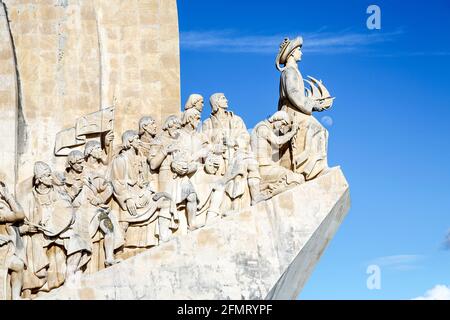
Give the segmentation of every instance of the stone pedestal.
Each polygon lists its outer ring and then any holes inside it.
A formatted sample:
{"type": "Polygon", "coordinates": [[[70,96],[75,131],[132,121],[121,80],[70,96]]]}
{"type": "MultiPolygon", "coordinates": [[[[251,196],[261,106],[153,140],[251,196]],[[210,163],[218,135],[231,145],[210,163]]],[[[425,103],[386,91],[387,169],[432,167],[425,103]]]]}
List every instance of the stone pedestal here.
{"type": "Polygon", "coordinates": [[[41,295],[40,299],[241,299],[295,299],[305,284],[318,260],[349,210],[350,205],[349,186],[340,168],[333,168],[325,175],[278,195],[271,199],[221,220],[212,225],[173,239],[169,242],[94,274],[81,276],[76,283],[66,285],[48,294],[41,295]]]}

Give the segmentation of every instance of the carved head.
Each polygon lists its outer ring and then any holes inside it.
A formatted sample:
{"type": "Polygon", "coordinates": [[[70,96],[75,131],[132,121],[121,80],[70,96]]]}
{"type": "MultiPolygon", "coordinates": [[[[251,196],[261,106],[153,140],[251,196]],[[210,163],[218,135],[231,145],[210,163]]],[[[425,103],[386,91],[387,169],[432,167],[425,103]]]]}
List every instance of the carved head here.
{"type": "Polygon", "coordinates": [[[286,37],[280,45],[279,52],[276,59],[276,65],[277,69],[281,71],[283,69],[279,66],[287,63],[289,57],[293,57],[297,62],[301,60],[302,55],[301,50],[303,43],[303,37],[298,37],[292,40],[286,37]]]}
{"type": "Polygon", "coordinates": [[[175,138],[175,139],[179,137],[180,133],[181,126],[181,122],[179,118],[174,115],[172,115],[168,117],[163,125],[162,130],[168,133],[170,137],[175,138]]]}
{"type": "Polygon", "coordinates": [[[224,109],[228,109],[228,101],[224,94],[225,93],[214,93],[210,98],[210,103],[212,111],[213,114],[217,112],[220,109],[218,108],[224,109]]]}
{"type": "Polygon", "coordinates": [[[195,108],[190,108],[184,112],[182,118],[181,123],[183,127],[190,124],[192,127],[192,128],[196,129],[198,126],[201,120],[201,115],[199,111],[195,108]]]}
{"type": "Polygon", "coordinates": [[[97,160],[103,160],[105,154],[103,150],[99,141],[92,140],[87,142],[85,146],[84,155],[85,159],[87,159],[90,157],[92,157],[97,160]]]}
{"type": "Polygon", "coordinates": [[[201,113],[203,109],[204,104],[204,100],[202,96],[199,94],[191,94],[185,104],[185,105],[184,109],[187,110],[194,108],[198,110],[201,113]]]}
{"type": "Polygon", "coordinates": [[[133,148],[134,150],[138,150],[139,146],[139,137],[137,132],[133,130],[128,130],[124,132],[122,136],[122,148],[125,150],[129,150],[127,149],[133,148]]]}
{"type": "Polygon", "coordinates": [[[204,170],[209,174],[215,175],[219,170],[223,162],[224,161],[222,156],[218,154],[212,153],[210,153],[205,160],[204,170]]]}
{"type": "Polygon", "coordinates": [[[81,151],[77,150],[72,150],[69,154],[67,158],[67,163],[66,167],[71,169],[80,174],[83,170],[84,159],[84,155],[81,151]]]}
{"type": "Polygon", "coordinates": [[[139,122],[139,133],[138,131],[139,136],[141,136],[146,132],[150,134],[150,135],[154,137],[155,136],[157,132],[157,128],[156,121],[150,116],[145,116],[141,118],[139,122]]]}
{"type": "Polygon", "coordinates": [[[284,111],[278,111],[272,115],[268,120],[268,122],[272,124],[273,128],[277,131],[285,132],[283,131],[288,127],[290,123],[290,119],[288,114],[284,111]]]}
{"type": "Polygon", "coordinates": [[[34,170],[33,185],[38,186],[36,185],[42,184],[48,187],[51,187],[53,183],[52,172],[50,166],[44,162],[40,161],[39,161],[34,164],[34,170]]]}

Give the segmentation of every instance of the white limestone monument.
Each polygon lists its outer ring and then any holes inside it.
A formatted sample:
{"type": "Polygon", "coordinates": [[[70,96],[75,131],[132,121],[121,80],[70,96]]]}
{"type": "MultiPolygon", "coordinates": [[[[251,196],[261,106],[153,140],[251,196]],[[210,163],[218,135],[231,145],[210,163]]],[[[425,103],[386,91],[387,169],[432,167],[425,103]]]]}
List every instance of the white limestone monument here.
{"type": "Polygon", "coordinates": [[[181,112],[178,24],[176,0],[101,0],[89,1],[67,0],[2,0],[0,8],[0,155],[0,299],[295,299],[350,208],[349,186],[339,167],[329,168],[327,158],[328,131],[314,118],[314,112],[328,112],[334,100],[322,81],[310,76],[303,78],[299,68],[303,38],[285,39],[274,50],[275,66],[280,72],[279,103],[268,119],[262,119],[250,134],[238,110],[230,111],[225,93],[215,93],[209,99],[210,115],[201,123],[205,99],[199,94],[190,95],[181,112]]]}

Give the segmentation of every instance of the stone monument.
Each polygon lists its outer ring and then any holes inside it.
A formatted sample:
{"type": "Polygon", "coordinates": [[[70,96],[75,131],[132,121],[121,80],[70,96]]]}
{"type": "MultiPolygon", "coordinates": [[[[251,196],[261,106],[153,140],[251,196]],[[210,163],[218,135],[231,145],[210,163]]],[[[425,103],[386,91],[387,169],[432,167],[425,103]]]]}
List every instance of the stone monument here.
{"type": "Polygon", "coordinates": [[[349,187],[339,167],[329,168],[327,160],[328,131],[314,118],[313,113],[328,110],[335,100],[322,82],[313,77],[303,79],[298,64],[301,59],[302,38],[284,39],[278,49],[275,65],[280,72],[279,105],[271,117],[260,121],[250,134],[243,119],[230,109],[225,94],[217,92],[210,97],[211,113],[201,124],[204,100],[201,94],[190,94],[182,113],[180,107],[178,29],[176,0],[98,0],[92,1],[58,0],[45,1],[3,0],[0,7],[1,63],[0,78],[0,130],[2,157],[0,184],[0,299],[295,299],[350,207],[349,187]]]}

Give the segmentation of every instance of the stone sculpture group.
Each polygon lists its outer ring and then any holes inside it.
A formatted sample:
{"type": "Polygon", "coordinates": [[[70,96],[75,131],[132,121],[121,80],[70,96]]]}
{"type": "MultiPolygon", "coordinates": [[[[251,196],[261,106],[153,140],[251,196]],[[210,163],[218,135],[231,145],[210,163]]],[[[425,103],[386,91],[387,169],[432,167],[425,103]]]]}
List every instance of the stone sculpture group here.
{"type": "Polygon", "coordinates": [[[35,162],[33,178],[14,197],[4,182],[0,182],[0,290],[3,299],[33,298],[71,281],[80,273],[91,273],[110,266],[170,239],[177,234],[186,234],[273,196],[328,172],[327,147],[328,131],[311,115],[315,111],[320,112],[331,107],[333,99],[323,84],[314,78],[304,80],[297,66],[301,58],[302,37],[291,40],[286,38],[280,46],[275,65],[281,73],[278,111],[256,125],[250,135],[242,119],[228,109],[228,100],[222,92],[210,96],[211,114],[201,125],[204,98],[198,94],[190,94],[181,116],[173,115],[168,117],[160,128],[150,115],[144,115],[134,129],[125,131],[121,137],[121,145],[116,147],[113,143],[115,133],[113,129],[114,112],[109,109],[83,117],[84,129],[93,123],[96,130],[84,131],[86,140],[72,145],[66,137],[71,131],[63,130],[56,139],[55,156],[66,155],[66,168],[58,172],[42,161],[35,162]]]}

